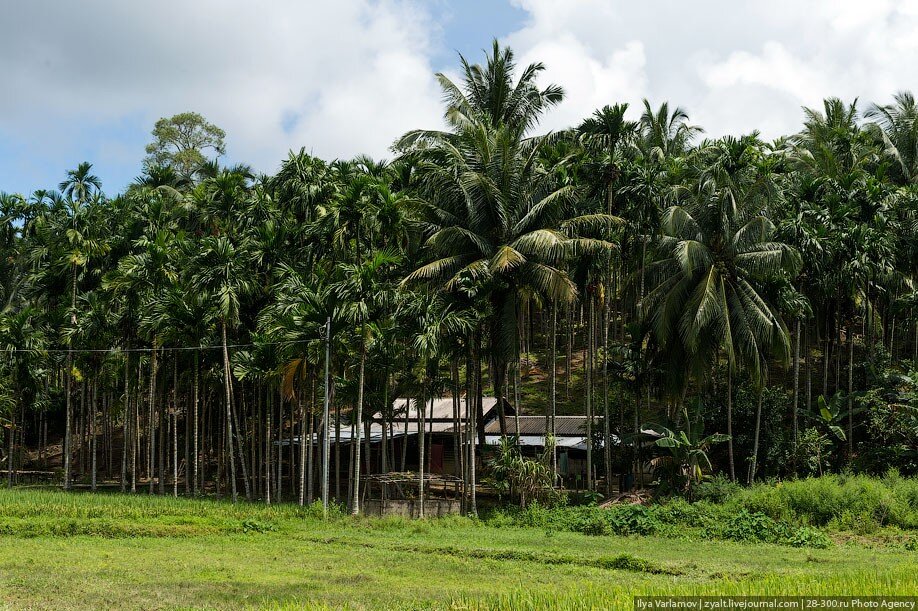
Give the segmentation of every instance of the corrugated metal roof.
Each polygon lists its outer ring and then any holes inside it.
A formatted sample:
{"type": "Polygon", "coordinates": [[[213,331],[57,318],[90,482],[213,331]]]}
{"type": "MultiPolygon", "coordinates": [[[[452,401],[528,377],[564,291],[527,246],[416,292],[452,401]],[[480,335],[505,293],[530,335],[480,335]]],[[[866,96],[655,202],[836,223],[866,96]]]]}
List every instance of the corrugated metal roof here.
{"type": "MultiPolygon", "coordinates": [[[[455,414],[454,407],[454,399],[450,397],[442,397],[427,401],[424,407],[424,414],[425,422],[446,422],[453,423],[455,414]]],[[[404,424],[407,409],[407,418],[410,422],[419,420],[418,408],[416,399],[400,398],[393,401],[394,422],[404,424]]],[[[496,416],[496,397],[482,397],[482,404],[485,420],[496,416]]],[[[465,420],[467,415],[467,405],[465,397],[460,397],[458,403],[458,416],[460,420],[465,420]]],[[[505,403],[505,411],[508,415],[513,413],[512,407],[505,403]]],[[[379,421],[382,417],[379,411],[373,415],[373,419],[379,421]]]]}
{"type": "MultiPolygon", "coordinates": [[[[559,437],[581,437],[585,435],[587,419],[585,416],[555,416],[555,434],[559,437]]],[[[519,416],[519,434],[525,436],[544,436],[548,430],[548,423],[545,416],[519,416]]],[[[496,419],[485,426],[485,434],[500,434],[500,423],[496,419]]],[[[507,417],[507,435],[517,435],[516,424],[517,416],[507,417]]]]}
{"type": "MultiPolygon", "coordinates": [[[[586,449],[586,437],[582,436],[557,437],[555,445],[558,448],[570,448],[584,450],[586,449]]],[[[518,442],[521,446],[540,447],[545,447],[545,440],[544,436],[531,436],[523,435],[518,438],[518,442]]],[[[489,445],[499,445],[501,438],[499,435],[486,435],[486,443],[489,445]]]]}

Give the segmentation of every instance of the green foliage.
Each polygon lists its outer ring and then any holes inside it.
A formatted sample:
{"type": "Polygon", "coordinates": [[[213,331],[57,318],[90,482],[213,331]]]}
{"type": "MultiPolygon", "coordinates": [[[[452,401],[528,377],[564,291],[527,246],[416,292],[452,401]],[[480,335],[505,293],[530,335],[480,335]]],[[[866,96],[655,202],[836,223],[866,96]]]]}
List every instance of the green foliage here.
{"type": "Polygon", "coordinates": [[[720,505],[703,502],[688,503],[679,498],[660,504],[649,505],[629,504],[613,505],[607,508],[581,506],[548,508],[532,505],[524,511],[497,513],[486,520],[487,525],[514,525],[545,529],[549,531],[570,531],[592,536],[651,536],[684,537],[701,540],[716,539],[752,543],[770,543],[800,547],[824,548],[831,544],[829,538],[817,528],[797,525],[790,521],[772,518],[761,512],[752,512],[733,503],[720,505]]]}
{"type": "Polygon", "coordinates": [[[531,502],[553,503],[558,501],[560,494],[554,487],[555,476],[549,463],[554,449],[552,444],[548,445],[538,459],[531,459],[523,456],[519,446],[514,438],[502,437],[495,455],[488,462],[490,477],[489,481],[498,493],[518,499],[520,507],[524,508],[531,502]]]}
{"type": "Polygon", "coordinates": [[[152,133],[154,141],[146,146],[147,156],[143,162],[146,168],[165,167],[174,168],[179,175],[188,179],[209,160],[207,154],[211,153],[217,157],[225,154],[225,132],[215,125],[208,122],[202,115],[192,112],[186,112],[157,120],[152,133]]]}
{"type": "MultiPolygon", "coordinates": [[[[743,543],[705,537],[704,529],[710,522],[727,523],[732,509],[706,503],[688,503],[680,499],[648,507],[628,507],[614,520],[630,531],[662,528],[659,535],[589,536],[558,527],[546,538],[546,527],[530,528],[522,519],[543,524],[604,513],[601,508],[547,508],[534,505],[501,522],[454,517],[419,522],[405,519],[338,516],[329,521],[320,520],[321,507],[275,506],[117,494],[66,494],[58,491],[0,490],[0,515],[21,520],[17,528],[0,527],[0,557],[4,557],[4,597],[26,607],[66,607],[78,598],[87,606],[189,607],[345,607],[359,601],[360,607],[505,608],[619,608],[633,604],[633,595],[773,594],[803,595],[848,593],[870,595],[911,594],[918,586],[910,540],[900,535],[880,552],[856,542],[823,550],[826,540],[814,527],[788,526],[788,540],[764,545],[750,534],[743,543]],[[241,525],[248,520],[277,528],[244,533],[241,525]]],[[[755,524],[774,525],[755,516],[755,524]]]]}
{"type": "Polygon", "coordinates": [[[657,473],[661,475],[669,485],[691,497],[695,486],[703,481],[705,476],[713,468],[708,454],[711,447],[730,440],[730,436],[717,433],[705,436],[703,432],[702,414],[703,408],[700,398],[696,401],[693,416],[689,417],[688,410],[684,411],[685,430],[673,431],[665,427],[650,425],[641,428],[656,431],[654,445],[665,450],[669,455],[652,459],[651,464],[657,473]]]}
{"type": "Polygon", "coordinates": [[[816,427],[808,427],[800,433],[797,444],[789,450],[787,457],[788,463],[795,466],[799,474],[805,476],[822,475],[824,470],[832,462],[833,454],[832,450],[833,446],[832,440],[826,434],[816,427]]]}
{"type": "Polygon", "coordinates": [[[751,512],[761,512],[776,520],[788,520],[796,523],[847,529],[856,527],[862,530],[886,526],[893,526],[905,529],[918,528],[918,480],[900,477],[897,473],[891,473],[881,478],[873,478],[861,475],[831,475],[757,486],[741,491],[730,502],[751,512]]]}
{"type": "Polygon", "coordinates": [[[723,503],[743,488],[738,483],[734,482],[728,477],[722,474],[717,474],[699,483],[693,490],[693,499],[699,501],[707,501],[713,503],[723,503]]]}

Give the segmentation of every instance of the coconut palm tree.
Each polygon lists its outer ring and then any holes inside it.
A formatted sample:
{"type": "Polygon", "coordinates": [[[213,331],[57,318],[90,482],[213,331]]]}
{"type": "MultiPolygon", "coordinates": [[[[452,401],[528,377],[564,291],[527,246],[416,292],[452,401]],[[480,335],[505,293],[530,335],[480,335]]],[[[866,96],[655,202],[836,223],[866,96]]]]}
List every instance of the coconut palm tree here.
{"type": "MultiPolygon", "coordinates": [[[[764,383],[767,361],[773,353],[785,357],[789,352],[788,333],[769,288],[774,284],[793,277],[801,265],[799,254],[791,247],[775,239],[775,226],[765,214],[764,194],[759,191],[761,178],[755,166],[758,140],[754,136],[739,140],[727,138],[708,147],[707,158],[692,189],[692,198],[683,205],[671,206],[664,214],[657,258],[651,267],[652,288],[646,299],[649,319],[657,340],[671,355],[671,372],[677,375],[677,388],[685,389],[685,375],[694,373],[700,382],[722,352],[726,355],[729,373],[745,366],[759,386],[764,383]]],[[[731,404],[728,399],[728,435],[732,435],[731,404]]],[[[731,476],[735,476],[730,442],[731,476]]]]}
{"type": "Polygon", "coordinates": [[[893,104],[881,105],[873,104],[865,114],[865,118],[873,120],[874,132],[882,142],[884,152],[894,163],[894,171],[899,181],[908,184],[918,184],[918,104],[910,91],[901,91],[895,95],[893,104]]]}
{"type": "Polygon", "coordinates": [[[441,74],[440,80],[447,103],[446,118],[452,132],[420,131],[407,133],[396,147],[416,162],[415,176],[426,235],[424,246],[431,260],[408,275],[405,282],[436,282],[446,291],[456,291],[466,279],[482,285],[491,310],[487,323],[494,384],[503,436],[507,431],[502,399],[508,364],[519,360],[518,320],[520,295],[525,292],[537,293],[558,304],[573,300],[577,290],[562,267],[566,255],[611,247],[610,243],[594,239],[573,239],[585,227],[612,226],[612,219],[603,213],[574,218],[571,209],[578,192],[573,185],[558,185],[555,175],[539,163],[549,139],[525,136],[526,130],[535,125],[543,111],[561,100],[561,88],[538,89],[533,81],[542,68],[538,63],[527,67],[513,85],[513,55],[495,45],[486,67],[465,65],[465,79],[461,87],[441,74]]]}

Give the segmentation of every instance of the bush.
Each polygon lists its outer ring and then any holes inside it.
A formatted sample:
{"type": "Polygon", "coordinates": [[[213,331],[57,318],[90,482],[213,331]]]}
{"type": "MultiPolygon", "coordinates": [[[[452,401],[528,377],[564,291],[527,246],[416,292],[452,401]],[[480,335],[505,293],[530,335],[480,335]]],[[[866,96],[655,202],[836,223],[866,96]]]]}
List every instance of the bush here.
{"type": "Polygon", "coordinates": [[[739,492],[729,502],[751,512],[759,512],[777,520],[783,520],[804,525],[828,526],[844,530],[860,529],[869,531],[878,527],[893,526],[905,529],[918,529],[918,480],[901,478],[896,472],[890,472],[886,477],[876,478],[860,475],[834,475],[783,482],[772,485],[760,485],[739,492]]]}
{"type": "Polygon", "coordinates": [[[742,510],[724,521],[709,525],[706,531],[707,536],[714,538],[725,539],[743,542],[753,542],[776,543],[784,542],[790,538],[790,530],[786,523],[776,521],[761,513],[742,510]]]}
{"type": "Polygon", "coordinates": [[[794,531],[787,541],[791,546],[825,549],[831,546],[832,542],[825,533],[817,529],[809,527],[802,527],[794,531]]]}
{"type": "Polygon", "coordinates": [[[738,483],[734,482],[727,477],[719,474],[709,479],[704,481],[697,486],[694,491],[694,499],[700,501],[709,501],[715,503],[723,503],[739,492],[742,488],[738,483]]]}

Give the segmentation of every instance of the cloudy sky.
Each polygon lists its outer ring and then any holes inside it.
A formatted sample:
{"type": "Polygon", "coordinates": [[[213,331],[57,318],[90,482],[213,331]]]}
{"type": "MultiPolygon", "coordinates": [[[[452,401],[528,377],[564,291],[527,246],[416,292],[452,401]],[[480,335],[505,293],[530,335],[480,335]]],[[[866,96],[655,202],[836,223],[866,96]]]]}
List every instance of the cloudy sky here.
{"type": "Polygon", "coordinates": [[[897,90],[918,88],[918,0],[772,0],[768,2],[725,0],[567,0],[332,0],[159,0],[155,2],[29,0],[0,2],[0,42],[0,190],[24,192],[57,184],[67,169],[86,159],[94,164],[109,193],[123,188],[138,172],[154,120],[187,110],[197,110],[227,131],[228,161],[247,161],[260,171],[273,172],[288,150],[302,148],[325,157],[348,157],[361,152],[385,158],[392,140],[410,128],[440,125],[441,104],[433,73],[455,70],[457,50],[475,60],[494,37],[515,48],[521,62],[544,61],[546,81],[564,85],[568,99],[542,123],[546,130],[572,125],[601,105],[624,100],[636,108],[642,98],[679,104],[712,136],[758,129],[768,138],[797,130],[803,106],[817,106],[826,95],[886,103],[897,90]]]}

